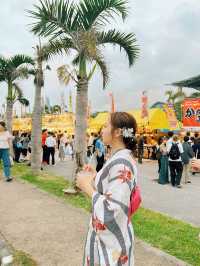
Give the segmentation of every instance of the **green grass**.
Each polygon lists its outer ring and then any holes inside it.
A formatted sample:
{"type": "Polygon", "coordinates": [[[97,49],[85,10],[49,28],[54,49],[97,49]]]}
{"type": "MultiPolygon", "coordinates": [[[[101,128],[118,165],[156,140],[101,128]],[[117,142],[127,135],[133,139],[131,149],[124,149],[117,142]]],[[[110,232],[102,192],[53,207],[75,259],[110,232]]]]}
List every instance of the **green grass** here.
{"type": "MultiPolygon", "coordinates": [[[[166,252],[194,266],[200,266],[200,239],[199,241],[200,228],[195,227],[188,224],[153,211],[141,208],[133,218],[134,229],[137,237],[166,252]]],[[[13,175],[21,179],[29,182],[35,185],[41,189],[64,199],[69,203],[77,207],[85,209],[87,211],[91,210],[91,200],[83,194],[79,194],[74,196],[65,196],[62,191],[63,189],[69,187],[70,183],[65,181],[64,178],[43,173],[39,176],[32,175],[30,168],[29,168],[21,164],[13,167],[13,175]]]]}
{"type": "Polygon", "coordinates": [[[37,263],[27,254],[21,251],[15,251],[14,256],[14,261],[13,266],[37,266],[37,263]]]}

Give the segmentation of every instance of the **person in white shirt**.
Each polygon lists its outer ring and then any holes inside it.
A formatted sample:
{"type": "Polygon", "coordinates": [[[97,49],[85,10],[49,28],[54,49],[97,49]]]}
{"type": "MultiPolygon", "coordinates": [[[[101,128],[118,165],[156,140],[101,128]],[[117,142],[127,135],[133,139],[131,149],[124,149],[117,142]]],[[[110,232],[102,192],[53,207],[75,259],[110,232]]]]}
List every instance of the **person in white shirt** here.
{"type": "Polygon", "coordinates": [[[9,175],[11,174],[10,171],[11,163],[10,158],[10,154],[12,139],[13,138],[9,132],[7,131],[6,127],[5,122],[1,121],[0,124],[0,160],[4,161],[3,162],[4,173],[5,179],[8,182],[12,181],[12,177],[9,175]]]}
{"type": "Polygon", "coordinates": [[[56,143],[56,139],[54,138],[54,134],[50,132],[49,131],[48,136],[46,140],[47,152],[47,163],[49,166],[50,162],[50,155],[52,158],[52,165],[56,164],[55,163],[55,153],[56,143]]]}
{"type": "Polygon", "coordinates": [[[173,131],[169,131],[168,134],[168,139],[166,143],[166,146],[168,149],[169,145],[171,145],[173,141],[173,137],[174,135],[173,131]]]}
{"type": "Polygon", "coordinates": [[[183,165],[181,155],[184,153],[182,145],[179,141],[177,136],[173,136],[173,139],[171,143],[168,143],[167,148],[167,150],[169,158],[169,165],[171,177],[171,182],[172,186],[176,186],[177,188],[181,188],[181,184],[180,186],[182,175],[183,169],[183,165]]]}

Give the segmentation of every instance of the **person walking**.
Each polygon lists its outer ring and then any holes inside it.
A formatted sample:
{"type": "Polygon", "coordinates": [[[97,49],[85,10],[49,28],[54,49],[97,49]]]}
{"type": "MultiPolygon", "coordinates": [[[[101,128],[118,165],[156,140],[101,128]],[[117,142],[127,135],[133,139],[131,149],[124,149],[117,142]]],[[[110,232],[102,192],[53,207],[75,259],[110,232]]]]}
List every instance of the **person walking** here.
{"type": "Polygon", "coordinates": [[[162,153],[161,155],[160,147],[163,142],[163,137],[160,137],[158,140],[158,144],[156,146],[156,158],[158,161],[158,173],[160,173],[161,165],[161,159],[162,153]]]}
{"type": "Polygon", "coordinates": [[[190,183],[191,183],[191,181],[189,175],[190,165],[190,161],[193,157],[194,159],[194,153],[191,146],[188,142],[190,137],[186,136],[184,137],[183,150],[184,151],[182,155],[183,167],[183,175],[184,179],[183,181],[185,184],[190,183]]]}
{"type": "Polygon", "coordinates": [[[45,165],[47,164],[47,151],[46,140],[48,136],[48,132],[47,129],[43,129],[45,130],[42,130],[42,148],[43,152],[42,157],[42,164],[45,165]]]}
{"type": "Polygon", "coordinates": [[[137,169],[133,154],[136,148],[136,141],[134,137],[136,130],[136,120],[128,113],[117,112],[112,114],[106,126],[103,130],[103,144],[112,146],[112,155],[100,171],[96,175],[95,171],[86,171],[78,174],[76,180],[76,185],[84,192],[92,198],[92,215],[89,226],[85,247],[83,261],[83,266],[92,265],[97,265],[101,266],[108,265],[124,265],[122,266],[134,265],[134,235],[133,226],[129,218],[130,196],[137,183],[137,169]],[[91,183],[94,182],[94,187],[91,183]]]}
{"type": "Polygon", "coordinates": [[[13,138],[9,132],[7,131],[5,122],[1,121],[0,124],[0,162],[2,159],[3,163],[4,175],[6,181],[8,182],[12,181],[11,172],[10,170],[11,166],[10,157],[10,153],[12,145],[12,140],[13,138]]]}
{"type": "Polygon", "coordinates": [[[169,156],[169,165],[171,177],[171,182],[172,186],[177,186],[175,187],[180,188],[182,187],[180,183],[181,183],[181,181],[183,169],[182,159],[181,156],[183,152],[183,148],[181,143],[178,141],[178,137],[175,135],[174,137],[173,135],[172,143],[168,143],[167,147],[167,151],[169,156]]]}
{"type": "Polygon", "coordinates": [[[165,137],[163,137],[162,142],[159,147],[160,153],[161,154],[160,161],[160,167],[158,183],[164,185],[169,183],[169,172],[168,168],[169,166],[168,159],[167,144],[167,138],[165,137]]]}
{"type": "Polygon", "coordinates": [[[15,162],[19,163],[20,158],[22,150],[21,136],[20,138],[19,133],[18,131],[14,133],[13,143],[14,159],[15,162]]]}
{"type": "Polygon", "coordinates": [[[46,143],[45,143],[47,147],[47,163],[49,166],[50,162],[50,155],[52,160],[52,165],[55,165],[55,154],[56,144],[56,140],[53,133],[51,131],[50,133],[49,131],[48,136],[46,140],[46,143]]]}
{"type": "Polygon", "coordinates": [[[142,164],[142,162],[144,151],[144,138],[143,134],[141,134],[138,141],[138,163],[141,164],[142,164]]]}
{"type": "Polygon", "coordinates": [[[30,140],[28,134],[29,133],[24,133],[22,139],[22,150],[23,160],[25,160],[27,156],[28,152],[28,147],[30,140]]]}
{"type": "Polygon", "coordinates": [[[105,150],[104,143],[102,141],[102,135],[101,137],[102,131],[99,135],[99,137],[96,142],[95,145],[96,156],[97,162],[96,171],[99,172],[102,168],[104,164],[105,160],[105,150]]]}
{"type": "Polygon", "coordinates": [[[61,134],[60,136],[59,151],[59,157],[61,161],[64,161],[65,159],[65,139],[64,134],[61,134]]]}

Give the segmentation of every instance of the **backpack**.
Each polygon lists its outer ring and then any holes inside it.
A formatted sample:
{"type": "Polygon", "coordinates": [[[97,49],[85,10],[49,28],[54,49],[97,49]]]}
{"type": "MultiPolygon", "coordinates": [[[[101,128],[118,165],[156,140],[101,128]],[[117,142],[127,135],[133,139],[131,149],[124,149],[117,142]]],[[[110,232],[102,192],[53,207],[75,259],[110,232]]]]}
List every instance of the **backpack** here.
{"type": "Polygon", "coordinates": [[[180,155],[180,151],[177,143],[172,143],[172,146],[169,153],[169,158],[172,160],[178,160],[179,159],[181,154],[180,155]]]}

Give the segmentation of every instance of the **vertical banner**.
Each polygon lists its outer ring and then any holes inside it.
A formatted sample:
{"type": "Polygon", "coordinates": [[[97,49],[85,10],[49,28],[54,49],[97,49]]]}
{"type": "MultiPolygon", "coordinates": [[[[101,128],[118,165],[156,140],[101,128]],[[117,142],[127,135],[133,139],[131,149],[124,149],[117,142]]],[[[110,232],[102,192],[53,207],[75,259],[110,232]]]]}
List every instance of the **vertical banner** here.
{"type": "Polygon", "coordinates": [[[165,104],[163,108],[166,114],[169,124],[170,130],[175,130],[179,128],[179,125],[176,115],[173,104],[169,103],[170,104],[165,104]]]}
{"type": "Polygon", "coordinates": [[[141,100],[142,104],[141,117],[142,119],[147,118],[148,118],[148,97],[146,91],[143,91],[141,100]]]}
{"type": "Polygon", "coordinates": [[[110,92],[109,95],[111,102],[111,113],[114,113],[115,111],[115,104],[113,92],[110,92]]]}
{"type": "Polygon", "coordinates": [[[193,130],[200,130],[200,98],[195,99],[191,99],[187,98],[189,99],[185,99],[183,103],[183,127],[186,128],[193,130]]]}

